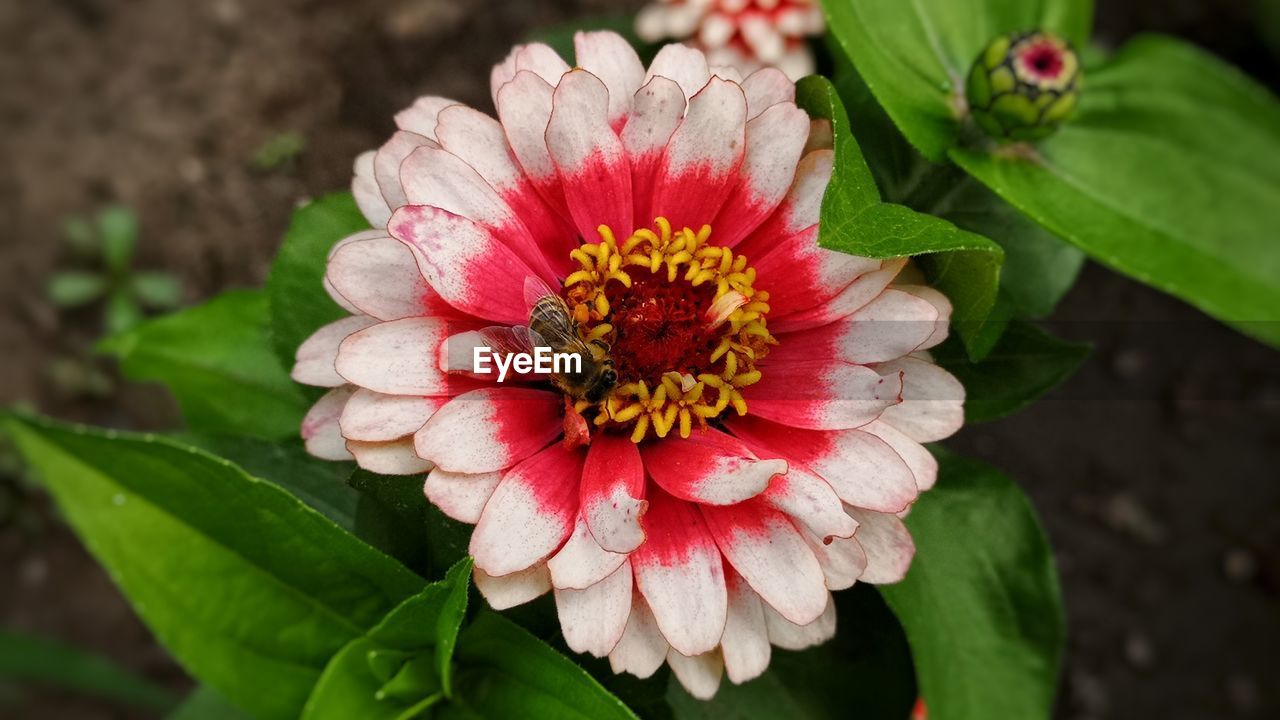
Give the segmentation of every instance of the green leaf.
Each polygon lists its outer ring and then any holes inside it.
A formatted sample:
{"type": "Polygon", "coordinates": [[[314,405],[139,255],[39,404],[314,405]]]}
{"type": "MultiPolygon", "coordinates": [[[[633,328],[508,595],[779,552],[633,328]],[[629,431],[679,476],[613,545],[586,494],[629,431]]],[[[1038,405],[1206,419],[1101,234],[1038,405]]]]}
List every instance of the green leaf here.
{"type": "Polygon", "coordinates": [[[123,373],[132,380],[151,380],[163,383],[177,399],[189,428],[197,431],[238,434],[270,439],[295,437],[308,405],[306,399],[273,354],[267,338],[267,299],[261,291],[235,291],[223,294],[205,304],[148,322],[102,342],[99,349],[119,357],[123,373]]]}
{"type": "Polygon", "coordinates": [[[991,353],[980,363],[971,362],[962,348],[950,340],[932,351],[937,362],[959,379],[966,389],[965,413],[967,422],[983,422],[1001,418],[1025,407],[1064,381],[1074,373],[1091,352],[1091,345],[1060,340],[1031,323],[1013,322],[991,353]]]}
{"type": "Polygon", "coordinates": [[[544,605],[551,627],[545,637],[509,610],[502,614],[545,641],[559,652],[568,656],[600,682],[603,687],[636,715],[647,720],[676,720],[668,697],[671,687],[671,672],[665,665],[648,677],[642,679],[628,673],[614,673],[607,656],[603,658],[596,658],[588,654],[575,653],[565,645],[560,629],[553,597],[545,597],[528,605],[544,605]]]}
{"type": "Polygon", "coordinates": [[[324,291],[323,279],[328,253],[337,240],[370,227],[348,191],[325,196],[308,204],[295,212],[283,244],[273,265],[267,284],[267,293],[270,299],[270,317],[271,339],[280,363],[287,368],[292,368],[298,346],[317,329],[348,314],[324,291]]]}
{"type": "Polygon", "coordinates": [[[170,436],[175,440],[198,448],[233,462],[253,476],[277,484],[349,532],[355,532],[357,508],[361,495],[345,482],[352,472],[352,463],[321,460],[307,453],[300,440],[270,441],[240,436],[182,433],[170,436]]]}
{"type": "Polygon", "coordinates": [[[899,205],[882,202],[874,179],[850,126],[842,104],[829,80],[814,76],[802,80],[797,87],[797,103],[812,115],[831,120],[835,139],[835,170],[822,202],[819,244],[825,247],[861,256],[879,258],[915,256],[932,284],[949,297],[954,307],[953,322],[975,359],[982,357],[994,339],[982,330],[996,302],[1003,252],[997,244],[980,235],[961,230],[948,221],[899,205]]]}
{"type": "Polygon", "coordinates": [[[162,310],[171,309],[179,305],[182,299],[183,291],[181,283],[177,277],[168,273],[158,272],[145,272],[134,275],[131,280],[131,284],[133,291],[142,303],[152,308],[162,310]]]}
{"type": "Polygon", "coordinates": [[[1280,105],[1264,88],[1214,57],[1171,39],[1146,36],[1130,43],[1102,66],[1090,69],[1078,117],[1038,147],[1039,161],[966,150],[951,152],[956,162],[1030,217],[1102,263],[1175,296],[1265,342],[1280,346],[1280,250],[1275,241],[1280,215],[1280,105]]]}
{"type": "Polygon", "coordinates": [[[47,297],[56,307],[71,308],[80,306],[101,298],[106,292],[108,285],[106,278],[96,273],[77,271],[64,271],[51,276],[46,289],[47,297]]]}
{"type": "Polygon", "coordinates": [[[445,567],[468,553],[473,526],[449,517],[433,504],[426,503],[425,516],[428,556],[431,567],[435,570],[445,567]]]}
{"type": "Polygon", "coordinates": [[[906,580],[880,589],[904,628],[912,651],[919,685],[931,720],[987,720],[991,718],[1048,719],[1056,691],[1065,636],[1065,623],[1058,579],[1048,542],[1026,497],[1008,478],[984,463],[952,456],[943,456],[937,486],[922,497],[905,520],[918,549],[906,580]]]}
{"type": "Polygon", "coordinates": [[[471,558],[464,558],[452,567],[441,582],[434,583],[393,611],[368,634],[370,638],[388,647],[404,651],[412,651],[428,645],[434,647],[436,668],[446,695],[452,695],[452,661],[466,608],[472,565],[471,558]]]}
{"type": "Polygon", "coordinates": [[[424,496],[422,475],[406,476],[385,476],[358,469],[347,478],[347,484],[359,494],[354,520],[354,531],[361,539],[397,559],[410,568],[426,576],[434,576],[454,564],[465,555],[465,550],[441,563],[432,563],[432,546],[428,531],[429,504],[424,496]]]}
{"type": "Polygon", "coordinates": [[[773,720],[780,718],[811,720],[858,718],[862,720],[905,720],[917,697],[910,654],[902,629],[877,592],[869,585],[859,584],[848,591],[835,593],[840,631],[832,641],[797,653],[774,648],[769,668],[762,676],[739,686],[724,679],[714,699],[703,702],[690,697],[673,677],[667,696],[677,720],[773,720]]]}
{"type": "Polygon", "coordinates": [[[382,684],[370,671],[368,656],[379,650],[376,643],[362,636],[353,640],[337,652],[330,661],[315,686],[300,717],[309,720],[357,718],[373,720],[381,719],[394,720],[404,712],[406,705],[389,698],[381,701],[375,698],[382,684]]]}
{"type": "Polygon", "coordinates": [[[978,54],[996,36],[1032,28],[1054,31],[1081,47],[1086,44],[1092,17],[1092,0],[838,0],[822,0],[828,21],[828,30],[865,79],[871,90],[911,143],[930,160],[941,161],[957,140],[960,128],[957,97],[963,97],[965,77],[978,54]]]}
{"type": "Polygon", "coordinates": [[[171,708],[177,699],[169,691],[131,673],[105,658],[49,639],[0,630],[0,678],[43,683],[89,695],[115,700],[123,703],[159,709],[171,708]]]}
{"type": "Polygon", "coordinates": [[[134,299],[124,287],[118,287],[111,292],[107,299],[105,311],[105,330],[109,336],[122,333],[135,327],[144,320],[143,312],[134,299]]]}
{"type": "Polygon", "coordinates": [[[594,720],[635,720],[635,715],[580,667],[514,623],[492,612],[482,610],[476,618],[460,635],[456,652],[459,670],[456,680],[456,694],[464,701],[467,708],[483,718],[544,718],[594,720]]]}
{"type": "Polygon", "coordinates": [[[332,658],[308,700],[301,716],[306,720],[361,718],[400,718],[429,699],[432,705],[452,696],[452,658],[466,608],[472,561],[467,558],[457,563],[440,582],[433,583],[394,609],[365,635],[352,641],[332,658]],[[426,671],[425,675],[409,677],[406,670],[426,671]],[[388,692],[396,684],[403,694],[388,692]],[[429,668],[417,662],[417,657],[428,661],[429,668]],[[378,670],[384,670],[386,677],[379,677],[378,670]]]}
{"type": "Polygon", "coordinates": [[[138,230],[136,217],[132,211],[123,206],[114,206],[105,209],[98,215],[98,225],[104,259],[109,270],[117,277],[122,277],[127,273],[136,244],[138,230]]]}
{"type": "Polygon", "coordinates": [[[1085,256],[1078,248],[1060,239],[1019,212],[980,183],[970,178],[962,177],[955,184],[952,190],[929,210],[965,229],[995,240],[1004,250],[1004,261],[1000,277],[1000,290],[1012,303],[1011,314],[1018,319],[1041,319],[1051,314],[1061,299],[1074,284],[1084,264],[1085,256]]]}
{"type": "Polygon", "coordinates": [[[167,716],[167,720],[252,720],[252,716],[245,713],[212,688],[203,685],[196,688],[183,702],[176,710],[167,716]]]}
{"type": "Polygon", "coordinates": [[[66,426],[43,420],[11,418],[5,424],[23,455],[44,481],[70,524],[124,593],[140,617],[188,671],[246,710],[265,718],[296,717],[324,666],[336,651],[377,623],[387,611],[422,588],[420,580],[393,560],[362,543],[280,488],[251,476],[226,461],[162,438],[66,426]]]}

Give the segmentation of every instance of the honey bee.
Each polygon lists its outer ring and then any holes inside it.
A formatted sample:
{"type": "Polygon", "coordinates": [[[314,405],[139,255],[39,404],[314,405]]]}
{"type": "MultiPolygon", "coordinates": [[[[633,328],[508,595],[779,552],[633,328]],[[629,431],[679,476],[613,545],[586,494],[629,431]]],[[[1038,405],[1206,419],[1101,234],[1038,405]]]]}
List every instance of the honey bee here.
{"type": "Polygon", "coordinates": [[[596,403],[602,400],[616,385],[618,377],[613,360],[608,356],[609,345],[601,340],[589,342],[582,339],[570,308],[556,292],[540,281],[530,278],[525,284],[525,296],[531,307],[527,326],[493,327],[480,331],[486,342],[495,351],[533,353],[536,347],[550,348],[553,353],[577,355],[581,363],[565,363],[577,368],[552,371],[548,376],[553,384],[567,395],[575,399],[596,403]]]}

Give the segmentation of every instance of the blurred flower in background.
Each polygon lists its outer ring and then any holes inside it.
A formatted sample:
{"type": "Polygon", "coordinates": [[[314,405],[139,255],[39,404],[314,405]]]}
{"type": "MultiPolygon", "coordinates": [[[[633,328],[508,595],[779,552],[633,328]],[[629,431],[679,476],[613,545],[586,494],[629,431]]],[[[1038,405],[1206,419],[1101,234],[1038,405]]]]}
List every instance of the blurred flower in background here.
{"type": "Polygon", "coordinates": [[[647,43],[670,39],[683,41],[706,52],[709,62],[715,65],[733,67],[746,74],[763,67],[778,67],[793,80],[814,73],[814,58],[806,39],[823,34],[825,22],[817,0],[660,0],[643,9],[637,17],[636,31],[647,43]]]}

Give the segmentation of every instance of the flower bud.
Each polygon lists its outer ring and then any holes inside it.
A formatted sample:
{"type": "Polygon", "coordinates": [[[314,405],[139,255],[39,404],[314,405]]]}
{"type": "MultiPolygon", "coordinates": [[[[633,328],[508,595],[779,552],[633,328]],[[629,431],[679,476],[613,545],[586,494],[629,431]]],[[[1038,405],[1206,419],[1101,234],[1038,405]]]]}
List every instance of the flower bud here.
{"type": "Polygon", "coordinates": [[[1078,57],[1068,42],[1049,32],[1031,31],[1002,36],[990,43],[975,61],[968,78],[966,92],[972,117],[987,134],[1001,141],[1034,141],[1050,136],[1077,106],[1082,81],[1078,57]]]}

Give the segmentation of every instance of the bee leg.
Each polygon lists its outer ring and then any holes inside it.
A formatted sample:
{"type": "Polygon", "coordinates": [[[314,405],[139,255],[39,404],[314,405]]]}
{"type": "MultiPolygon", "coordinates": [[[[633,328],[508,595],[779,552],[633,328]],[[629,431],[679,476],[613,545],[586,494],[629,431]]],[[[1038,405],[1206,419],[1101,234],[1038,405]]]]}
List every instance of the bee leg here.
{"type": "Polygon", "coordinates": [[[589,340],[589,345],[593,358],[598,362],[603,362],[608,361],[609,353],[611,347],[609,343],[602,339],[589,340]]]}

